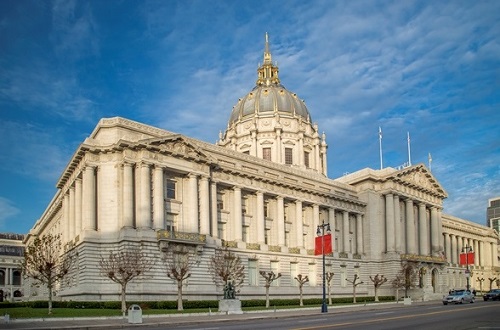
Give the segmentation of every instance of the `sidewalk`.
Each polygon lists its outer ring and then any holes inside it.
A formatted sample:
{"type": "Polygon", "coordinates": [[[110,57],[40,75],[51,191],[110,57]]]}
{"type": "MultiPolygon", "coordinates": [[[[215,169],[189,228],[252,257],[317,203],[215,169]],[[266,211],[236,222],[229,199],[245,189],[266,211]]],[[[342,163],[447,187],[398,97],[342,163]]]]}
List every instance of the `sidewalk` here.
{"type": "MultiPolygon", "coordinates": [[[[21,330],[38,329],[45,329],[43,330],[55,329],[59,330],[66,329],[76,330],[83,329],[95,330],[104,328],[109,329],[118,329],[132,327],[141,327],[160,326],[164,327],[175,324],[205,324],[209,322],[220,321],[230,321],[242,319],[255,319],[270,318],[293,317],[321,314],[321,307],[312,307],[310,308],[282,309],[274,310],[274,309],[245,312],[242,314],[233,314],[227,315],[216,312],[184,314],[146,315],[142,315],[142,323],[138,324],[132,324],[128,323],[128,318],[118,317],[102,317],[90,318],[86,317],[74,318],[21,319],[12,319],[7,324],[5,320],[0,318],[0,329],[17,329],[21,330]]],[[[344,311],[363,310],[369,310],[385,308],[389,305],[402,308],[406,306],[401,302],[385,302],[383,303],[369,304],[359,303],[355,305],[329,306],[328,312],[332,313],[344,311]]],[[[413,302],[413,305],[426,304],[421,302],[413,302]]]]}

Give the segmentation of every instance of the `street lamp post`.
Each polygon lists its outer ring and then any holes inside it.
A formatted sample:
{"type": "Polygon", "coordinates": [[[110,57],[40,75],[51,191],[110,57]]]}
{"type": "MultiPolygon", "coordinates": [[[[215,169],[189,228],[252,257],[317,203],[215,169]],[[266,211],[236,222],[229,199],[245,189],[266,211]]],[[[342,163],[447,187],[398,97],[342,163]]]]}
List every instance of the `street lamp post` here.
{"type": "Polygon", "coordinates": [[[470,275],[469,266],[468,253],[473,252],[472,246],[466,245],[465,245],[462,250],[463,253],[465,253],[466,267],[466,274],[467,288],[466,288],[469,292],[470,288],[470,275]]]}
{"type": "Polygon", "coordinates": [[[322,303],[321,312],[324,313],[328,312],[328,309],[326,301],[326,286],[325,279],[326,281],[325,260],[324,241],[325,231],[325,227],[328,234],[329,232],[330,234],[330,224],[328,223],[325,224],[323,220],[322,224],[317,226],[317,236],[321,235],[322,237],[321,242],[322,240],[322,259],[323,277],[323,281],[322,285],[323,295],[322,303]]]}

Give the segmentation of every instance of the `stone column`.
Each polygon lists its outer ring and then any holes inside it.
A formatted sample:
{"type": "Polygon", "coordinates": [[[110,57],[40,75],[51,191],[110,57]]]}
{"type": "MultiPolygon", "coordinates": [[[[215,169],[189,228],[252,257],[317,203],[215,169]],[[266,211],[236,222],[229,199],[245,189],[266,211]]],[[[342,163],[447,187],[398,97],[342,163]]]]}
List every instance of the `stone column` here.
{"type": "Polygon", "coordinates": [[[83,230],[96,230],[96,197],[95,166],[86,166],[83,175],[82,189],[83,201],[83,230]]]}
{"type": "Polygon", "coordinates": [[[363,250],[363,229],[362,216],[361,214],[357,214],[356,216],[356,220],[357,228],[356,233],[357,253],[360,255],[362,255],[364,251],[363,250]]]}
{"type": "Polygon", "coordinates": [[[484,259],[485,251],[485,246],[484,241],[480,241],[479,244],[480,249],[479,260],[480,266],[485,266],[485,257],[484,259]]]}
{"type": "Polygon", "coordinates": [[[394,227],[395,233],[395,249],[398,253],[399,252],[403,251],[402,246],[402,237],[403,235],[401,229],[401,219],[400,204],[400,200],[398,195],[394,195],[394,217],[395,223],[394,227]]]}
{"type": "Polygon", "coordinates": [[[234,215],[234,226],[233,230],[234,240],[241,242],[242,240],[242,209],[241,188],[236,186],[233,189],[233,193],[234,199],[233,203],[234,215]]]}
{"type": "Polygon", "coordinates": [[[463,237],[461,237],[457,236],[457,265],[459,262],[459,256],[461,252],[462,254],[463,244],[463,237]]]}
{"type": "Polygon", "coordinates": [[[212,181],[210,185],[211,193],[210,191],[211,217],[211,234],[213,238],[218,238],[218,222],[217,193],[217,183],[213,181],[212,181]]]}
{"type": "Polygon", "coordinates": [[[450,234],[451,244],[451,263],[453,264],[457,264],[457,255],[458,247],[457,236],[452,234],[450,234]]]}
{"type": "Polygon", "coordinates": [[[439,252],[443,251],[444,249],[444,240],[443,233],[442,214],[442,210],[438,208],[437,213],[438,224],[439,244],[439,252]]]}
{"type": "Polygon", "coordinates": [[[264,196],[263,192],[259,191],[256,194],[256,221],[257,239],[257,243],[260,244],[265,244],[265,224],[264,203],[264,196]]]}
{"type": "Polygon", "coordinates": [[[139,172],[139,196],[136,195],[136,203],[137,220],[136,227],[143,229],[151,229],[151,180],[150,165],[146,163],[139,163],[137,169],[139,172]]]}
{"type": "MultiPolygon", "coordinates": [[[[315,237],[317,229],[320,223],[320,216],[319,205],[317,204],[313,204],[313,227],[311,231],[312,233],[312,237],[315,237]]],[[[311,240],[311,245],[312,243],[314,247],[314,242],[315,241],[311,240]]]]}
{"type": "Polygon", "coordinates": [[[395,252],[395,232],[394,209],[394,202],[392,193],[385,194],[385,198],[386,204],[385,202],[386,217],[385,221],[386,225],[386,252],[395,252]]]}
{"type": "Polygon", "coordinates": [[[208,177],[202,176],[199,183],[200,207],[200,234],[205,235],[210,235],[210,201],[209,194],[210,196],[209,185],[209,181],[208,177]]]}
{"type": "Polygon", "coordinates": [[[419,203],[419,213],[418,211],[419,217],[419,247],[420,255],[424,255],[425,256],[429,255],[428,238],[427,222],[426,205],[423,203],[419,203]]]}
{"type": "Polygon", "coordinates": [[[153,229],[158,230],[164,229],[165,204],[164,201],[164,181],[163,168],[158,165],[156,165],[154,169],[153,178],[153,229]]]}
{"type": "Polygon", "coordinates": [[[196,174],[190,173],[188,176],[188,190],[189,188],[188,200],[183,199],[183,203],[187,204],[189,210],[185,225],[185,230],[189,233],[199,233],[199,223],[198,218],[199,214],[198,205],[199,199],[198,201],[199,196],[198,191],[198,178],[196,174]]]}
{"type": "Polygon", "coordinates": [[[406,226],[407,254],[415,254],[416,252],[415,239],[415,228],[414,217],[413,200],[407,198],[406,203],[406,226]]]}
{"type": "MultiPolygon", "coordinates": [[[[328,215],[329,219],[328,221],[330,225],[330,227],[332,238],[332,250],[336,249],[335,248],[335,240],[336,232],[335,213],[335,208],[331,207],[329,209],[328,215]]],[[[333,251],[336,252],[338,251],[333,251]]]]}
{"type": "Polygon", "coordinates": [[[345,253],[352,252],[350,251],[349,238],[349,212],[347,211],[343,211],[343,252],[347,252],[345,253]]]}
{"type": "Polygon", "coordinates": [[[70,239],[70,199],[69,192],[68,192],[64,195],[63,200],[62,208],[63,210],[63,242],[68,242],[70,239]]]}
{"type": "MultiPolygon", "coordinates": [[[[304,160],[304,156],[303,139],[303,133],[299,133],[298,153],[299,157],[298,158],[298,162],[299,166],[305,166],[304,160]]],[[[309,161],[312,162],[311,158],[309,161]]],[[[309,164],[310,166],[311,168],[311,164],[309,164]]]]}
{"type": "Polygon", "coordinates": [[[474,257],[474,264],[475,266],[479,266],[479,244],[478,240],[473,240],[473,246],[475,256],[474,257]]]}
{"type": "Polygon", "coordinates": [[[498,252],[497,247],[495,243],[491,243],[492,251],[492,266],[494,266],[494,267],[498,265],[498,252]]]}
{"type": "Polygon", "coordinates": [[[439,223],[437,217],[437,208],[435,207],[431,207],[431,243],[432,255],[436,256],[438,254],[439,250],[439,223]]]}
{"type": "Polygon", "coordinates": [[[284,212],[284,200],[282,196],[277,196],[277,228],[278,234],[277,232],[278,245],[281,246],[285,246],[285,233],[284,212]]]}
{"type": "Polygon", "coordinates": [[[69,235],[68,240],[72,240],[75,236],[75,190],[73,186],[72,185],[69,189],[69,217],[68,221],[69,231],[69,235]]]}
{"type": "Polygon", "coordinates": [[[303,229],[302,208],[302,202],[299,200],[297,200],[296,203],[296,247],[304,248],[303,247],[303,229]]]}
{"type": "Polygon", "coordinates": [[[444,233],[445,239],[445,253],[446,261],[449,263],[451,263],[452,259],[451,255],[452,250],[451,249],[451,235],[447,233],[444,233]]]}
{"type": "Polygon", "coordinates": [[[82,229],[82,182],[81,178],[77,178],[75,181],[75,235],[79,235],[82,229]]]}
{"type": "Polygon", "coordinates": [[[282,154],[283,150],[282,148],[281,133],[281,129],[276,129],[276,149],[277,147],[276,154],[276,162],[279,163],[283,163],[282,158],[282,154]]]}
{"type": "Polygon", "coordinates": [[[133,168],[133,164],[127,163],[123,163],[123,221],[122,226],[128,228],[134,227],[134,183],[133,168]]]}

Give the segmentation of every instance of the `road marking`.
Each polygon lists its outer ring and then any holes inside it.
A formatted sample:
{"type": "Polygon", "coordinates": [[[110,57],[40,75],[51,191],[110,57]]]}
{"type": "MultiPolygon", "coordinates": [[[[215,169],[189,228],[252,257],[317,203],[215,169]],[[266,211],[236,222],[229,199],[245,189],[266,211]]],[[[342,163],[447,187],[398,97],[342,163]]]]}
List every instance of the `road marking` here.
{"type": "Polygon", "coordinates": [[[392,311],[390,312],[385,312],[375,313],[375,315],[379,315],[390,314],[396,313],[392,311]]]}
{"type": "Polygon", "coordinates": [[[355,321],[336,324],[330,324],[326,325],[309,327],[305,328],[295,328],[295,330],[310,330],[314,329],[335,328],[349,326],[353,325],[357,325],[381,322],[393,320],[414,318],[419,317],[430,315],[460,312],[466,310],[482,308],[497,307],[495,306],[478,306],[476,307],[465,307],[454,309],[444,310],[426,313],[416,314],[401,316],[389,317],[377,319],[372,319],[364,321],[355,321]]]}
{"type": "Polygon", "coordinates": [[[299,320],[298,323],[306,323],[317,322],[324,321],[328,320],[326,318],[322,318],[322,319],[305,320],[299,320]]]}

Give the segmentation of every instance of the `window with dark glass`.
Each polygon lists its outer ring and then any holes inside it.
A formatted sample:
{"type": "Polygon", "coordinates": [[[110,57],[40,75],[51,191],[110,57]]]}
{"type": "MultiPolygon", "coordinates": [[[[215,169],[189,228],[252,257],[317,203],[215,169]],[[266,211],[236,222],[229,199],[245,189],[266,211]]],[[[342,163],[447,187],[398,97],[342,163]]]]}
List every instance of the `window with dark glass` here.
{"type": "Polygon", "coordinates": [[[167,199],[176,199],[176,181],[171,179],[167,179],[166,182],[166,195],[167,199]]]}
{"type": "Polygon", "coordinates": [[[263,159],[271,161],[272,160],[271,157],[271,148],[263,148],[262,153],[263,151],[263,159]]]}
{"type": "Polygon", "coordinates": [[[306,168],[309,168],[310,166],[310,153],[308,152],[304,152],[304,164],[306,168]]]}
{"type": "Polygon", "coordinates": [[[11,274],[13,275],[12,282],[13,285],[20,286],[21,284],[21,271],[17,270],[16,270],[11,274]]]}
{"type": "Polygon", "coordinates": [[[285,164],[288,165],[292,165],[293,163],[293,149],[291,148],[285,148],[285,164]]]}

